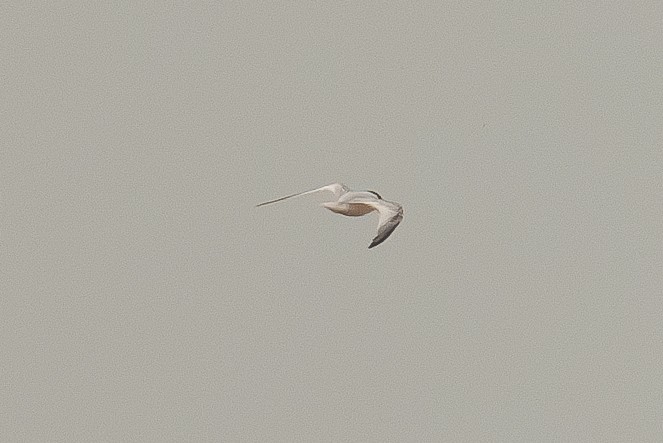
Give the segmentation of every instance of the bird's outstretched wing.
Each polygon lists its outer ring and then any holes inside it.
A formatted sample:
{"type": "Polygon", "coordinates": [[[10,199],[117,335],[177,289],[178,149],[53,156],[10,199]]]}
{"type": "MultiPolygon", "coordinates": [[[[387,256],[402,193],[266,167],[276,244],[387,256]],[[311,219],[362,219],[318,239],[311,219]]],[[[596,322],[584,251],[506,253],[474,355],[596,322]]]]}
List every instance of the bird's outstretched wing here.
{"type": "Polygon", "coordinates": [[[342,195],[348,192],[348,188],[344,185],[339,183],[334,183],[332,184],[315,189],[294,194],[258,204],[256,207],[258,207],[277,202],[293,197],[305,195],[321,191],[331,191],[337,199],[342,195]]]}
{"type": "Polygon", "coordinates": [[[369,245],[369,249],[378,245],[385,241],[393,232],[403,219],[403,210],[402,206],[396,203],[383,200],[378,200],[376,201],[363,203],[373,207],[377,210],[379,214],[378,231],[376,236],[369,245]]]}

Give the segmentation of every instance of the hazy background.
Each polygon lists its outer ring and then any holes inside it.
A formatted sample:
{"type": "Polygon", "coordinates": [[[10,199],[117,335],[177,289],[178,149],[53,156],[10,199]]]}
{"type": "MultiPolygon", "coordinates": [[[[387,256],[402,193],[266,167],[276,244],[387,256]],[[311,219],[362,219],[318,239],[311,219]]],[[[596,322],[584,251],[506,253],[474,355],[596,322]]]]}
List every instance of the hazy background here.
{"type": "Polygon", "coordinates": [[[1,6],[0,187],[0,440],[36,441],[660,441],[663,435],[663,35],[661,2],[595,2],[537,5],[532,2],[360,2],[117,3],[49,2],[1,6]],[[255,209],[255,203],[338,181],[356,189],[370,189],[404,205],[405,220],[383,245],[368,251],[378,217],[345,218],[320,208],[322,194],[255,209]]]}

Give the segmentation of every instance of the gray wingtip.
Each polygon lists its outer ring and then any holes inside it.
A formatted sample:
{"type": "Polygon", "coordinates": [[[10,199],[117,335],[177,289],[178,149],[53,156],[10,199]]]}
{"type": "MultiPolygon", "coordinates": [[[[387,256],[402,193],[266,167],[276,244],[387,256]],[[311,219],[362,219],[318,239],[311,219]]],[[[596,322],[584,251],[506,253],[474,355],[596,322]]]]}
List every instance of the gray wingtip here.
{"type": "Polygon", "coordinates": [[[380,238],[379,236],[373,239],[371,243],[368,247],[368,249],[370,249],[384,242],[389,235],[388,235],[385,237],[380,238]]]}

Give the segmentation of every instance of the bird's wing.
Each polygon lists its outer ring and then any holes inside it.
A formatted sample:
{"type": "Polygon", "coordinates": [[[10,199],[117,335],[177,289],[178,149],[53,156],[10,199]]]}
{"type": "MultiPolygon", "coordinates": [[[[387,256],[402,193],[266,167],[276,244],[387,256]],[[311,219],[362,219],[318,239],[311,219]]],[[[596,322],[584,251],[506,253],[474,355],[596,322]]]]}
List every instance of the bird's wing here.
{"type": "Polygon", "coordinates": [[[366,201],[361,203],[371,206],[377,210],[379,214],[378,231],[376,236],[369,245],[369,249],[378,245],[385,241],[393,232],[403,219],[403,209],[401,205],[396,203],[383,200],[378,200],[374,201],[366,201]]]}
{"type": "Polygon", "coordinates": [[[342,184],[338,183],[334,183],[332,184],[315,189],[294,194],[283,197],[273,200],[261,203],[255,206],[258,207],[277,202],[293,197],[300,196],[317,192],[322,191],[331,191],[337,199],[338,198],[345,193],[348,192],[348,188],[342,184]]]}

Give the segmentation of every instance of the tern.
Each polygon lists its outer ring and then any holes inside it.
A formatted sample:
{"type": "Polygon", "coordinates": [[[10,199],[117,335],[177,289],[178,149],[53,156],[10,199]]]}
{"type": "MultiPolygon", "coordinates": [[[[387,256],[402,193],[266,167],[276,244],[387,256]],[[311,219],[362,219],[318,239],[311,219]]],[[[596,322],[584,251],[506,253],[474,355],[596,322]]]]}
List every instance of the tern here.
{"type": "Polygon", "coordinates": [[[348,216],[362,216],[377,210],[379,216],[377,235],[372,241],[368,248],[372,248],[382,243],[388,238],[403,219],[403,209],[400,204],[384,200],[377,192],[371,191],[351,191],[345,185],[338,183],[335,183],[318,188],[290,195],[255,205],[258,207],[282,201],[290,198],[314,193],[322,191],[328,191],[332,192],[336,200],[331,202],[323,203],[322,206],[336,213],[348,216]]]}

